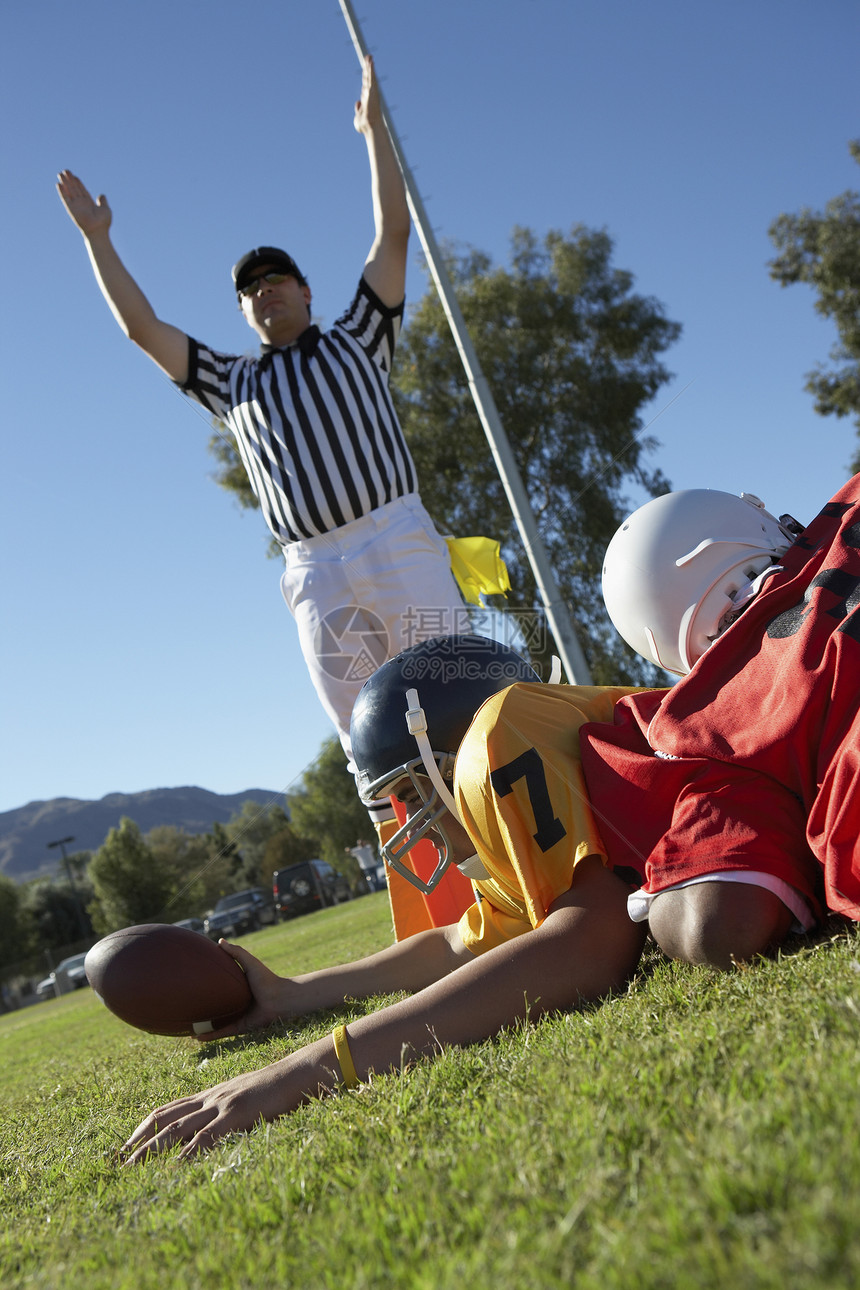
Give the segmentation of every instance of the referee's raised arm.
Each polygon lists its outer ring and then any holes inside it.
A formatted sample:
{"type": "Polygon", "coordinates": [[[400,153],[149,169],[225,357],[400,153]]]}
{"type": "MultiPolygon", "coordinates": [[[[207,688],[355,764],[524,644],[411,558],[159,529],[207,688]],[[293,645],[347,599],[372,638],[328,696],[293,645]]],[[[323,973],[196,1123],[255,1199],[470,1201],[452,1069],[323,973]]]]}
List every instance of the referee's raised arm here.
{"type": "Polygon", "coordinates": [[[410,228],[410,216],[403,178],[383,116],[372,56],[367,55],[364,63],[361,96],[355,105],[355,129],[364,136],[367,147],[371,174],[375,237],[364,268],[365,279],[382,302],[389,307],[399,306],[404,300],[407,251],[410,228]]]}
{"type": "Polygon", "coordinates": [[[57,191],[69,215],[83,236],[97,282],[115,318],[126,335],[132,340],[174,381],[184,383],[188,376],[189,339],[184,332],[158,318],[148,300],[119,258],[110,238],[112,212],[104,194],[95,200],[80,179],[69,170],[64,170],[58,175],[57,191]]]}

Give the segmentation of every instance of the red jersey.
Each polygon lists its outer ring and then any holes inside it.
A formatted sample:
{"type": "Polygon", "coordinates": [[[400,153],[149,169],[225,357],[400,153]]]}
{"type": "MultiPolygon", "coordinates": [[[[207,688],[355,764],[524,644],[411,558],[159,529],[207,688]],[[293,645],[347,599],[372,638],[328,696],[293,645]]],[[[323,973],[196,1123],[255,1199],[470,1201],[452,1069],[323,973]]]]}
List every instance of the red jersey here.
{"type": "Polygon", "coordinates": [[[592,801],[598,810],[611,861],[630,864],[634,855],[645,859],[646,889],[655,892],[684,879],[725,868],[759,870],[784,878],[814,902],[816,888],[830,909],[860,920],[860,717],[860,479],[859,475],[843,487],[781,559],[781,567],[741,616],[705,653],[689,675],[668,692],[631,696],[618,702],[613,727],[590,725],[582,731],[582,760],[592,801]]]}

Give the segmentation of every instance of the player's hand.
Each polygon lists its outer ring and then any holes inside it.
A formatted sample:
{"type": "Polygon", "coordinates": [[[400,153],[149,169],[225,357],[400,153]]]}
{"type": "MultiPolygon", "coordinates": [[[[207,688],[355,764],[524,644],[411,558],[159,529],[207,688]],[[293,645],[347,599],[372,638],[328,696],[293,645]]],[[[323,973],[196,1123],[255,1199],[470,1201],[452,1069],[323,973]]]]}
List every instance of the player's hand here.
{"type": "Polygon", "coordinates": [[[363,68],[361,97],[356,102],[355,106],[354,127],[360,133],[365,133],[381,124],[382,117],[379,93],[375,73],[372,55],[367,55],[364,60],[363,68]]]}
{"type": "Polygon", "coordinates": [[[261,1121],[273,1120],[295,1107],[296,1099],[291,1100],[288,1067],[288,1058],[259,1070],[242,1074],[202,1092],[176,1100],[152,1112],[132,1134],[121,1150],[127,1164],[143,1163],[150,1154],[157,1154],[183,1143],[179,1158],[185,1159],[211,1148],[217,1140],[231,1133],[248,1131],[261,1121]]]}
{"type": "Polygon", "coordinates": [[[80,179],[68,170],[64,170],[58,175],[57,191],[70,217],[84,235],[88,236],[101,231],[107,232],[111,224],[112,212],[105,196],[101,195],[95,201],[80,179]]]}
{"type": "Polygon", "coordinates": [[[253,997],[253,1003],[246,1013],[236,1022],[220,1030],[208,1032],[198,1037],[201,1042],[208,1042],[261,1028],[282,1017],[295,1015],[301,1009],[289,1006],[291,996],[296,989],[289,980],[279,976],[244,948],[221,939],[218,943],[221,948],[240,964],[244,971],[253,997]]]}

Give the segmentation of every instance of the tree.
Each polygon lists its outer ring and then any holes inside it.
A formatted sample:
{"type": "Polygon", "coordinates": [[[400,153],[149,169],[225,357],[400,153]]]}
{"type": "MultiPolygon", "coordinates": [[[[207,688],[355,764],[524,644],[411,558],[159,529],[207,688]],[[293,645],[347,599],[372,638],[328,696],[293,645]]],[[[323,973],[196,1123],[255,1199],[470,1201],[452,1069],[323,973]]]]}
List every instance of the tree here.
{"type": "Polygon", "coordinates": [[[127,817],[123,817],[118,828],[110,830],[105,841],[93,858],[89,871],[95,895],[89,911],[95,929],[101,936],[122,927],[161,920],[164,909],[173,893],[172,876],[168,865],[156,857],[146,844],[137,825],[127,817]]]}
{"type": "MultiPolygon", "coordinates": [[[[612,243],[607,233],[576,226],[566,235],[551,231],[540,244],[533,232],[518,227],[512,235],[510,268],[494,268],[486,254],[472,250],[446,259],[483,372],[491,389],[561,593],[568,606],[596,682],[644,679],[646,665],[636,661],[610,627],[600,596],[599,576],[606,544],[631,507],[622,491],[625,482],[634,482],[651,495],[667,490],[662,473],[645,469],[644,458],[654,441],[642,436],[641,409],[670,377],[657,357],[679,336],[680,326],[666,319],[658,302],[633,293],[633,275],[611,266],[612,243]]],[[[460,535],[482,533],[500,540],[513,582],[507,606],[544,630],[544,618],[534,579],[470,394],[464,372],[438,297],[430,290],[416,306],[400,348],[395,387],[396,405],[418,468],[424,502],[444,530],[460,535]]],[[[525,628],[533,660],[546,662],[552,644],[540,648],[534,628],[525,628]]]]}
{"type": "Polygon", "coordinates": [[[318,856],[320,851],[320,846],[315,838],[309,838],[300,834],[289,824],[271,836],[266,845],[264,855],[264,870],[271,878],[277,870],[291,866],[318,856]]]}
{"type": "MultiPolygon", "coordinates": [[[[821,415],[852,416],[860,434],[860,193],[847,191],[826,204],[823,214],[804,207],[797,215],[781,214],[767,231],[779,254],[769,264],[771,277],[783,287],[801,282],[811,286],[816,294],[815,310],[835,323],[839,340],[829,354],[834,367],[829,370],[819,363],[807,376],[805,387],[814,397],[815,411],[821,415]]],[[[860,165],[860,139],[848,144],[852,156],[860,165]]],[[[853,471],[860,471],[860,453],[859,449],[851,465],[853,471]]]]}
{"type": "Polygon", "coordinates": [[[214,906],[219,897],[235,888],[234,875],[241,861],[226,836],[216,837],[214,833],[191,834],[170,824],[153,828],[145,836],[144,842],[158,864],[170,873],[172,893],[164,916],[171,922],[190,917],[199,917],[214,906]]]}
{"type": "Polygon", "coordinates": [[[359,838],[366,836],[368,829],[368,815],[356,792],[355,780],[348,768],[346,756],[338,739],[333,737],[325,741],[315,762],[305,771],[298,791],[290,795],[291,822],[298,833],[316,841],[319,849],[315,854],[352,879],[360,876],[356,862],[345,855],[346,849],[354,846],[359,838]]]}
{"type": "Polygon", "coordinates": [[[0,966],[7,966],[24,957],[29,948],[27,930],[27,923],[23,907],[21,888],[11,879],[0,873],[0,966]]]}
{"type": "Polygon", "coordinates": [[[240,866],[236,869],[237,877],[247,885],[270,885],[272,876],[272,870],[266,857],[267,847],[272,838],[290,825],[290,816],[281,806],[273,805],[266,809],[252,799],[244,802],[241,810],[231,818],[224,832],[240,856],[240,866]]]}
{"type": "Polygon", "coordinates": [[[88,878],[83,878],[79,874],[75,881],[74,891],[66,881],[36,880],[24,889],[21,902],[22,915],[31,929],[33,949],[59,949],[85,938],[92,933],[92,923],[85,906],[93,899],[93,891],[88,878]]]}

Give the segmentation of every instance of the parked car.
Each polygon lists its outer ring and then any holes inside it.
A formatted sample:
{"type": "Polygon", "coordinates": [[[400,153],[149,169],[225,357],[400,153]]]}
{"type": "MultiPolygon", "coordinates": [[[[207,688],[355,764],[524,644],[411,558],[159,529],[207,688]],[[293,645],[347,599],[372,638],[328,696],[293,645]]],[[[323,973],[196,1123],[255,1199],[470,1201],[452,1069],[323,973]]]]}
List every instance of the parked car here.
{"type": "Polygon", "coordinates": [[[45,999],[54,997],[88,985],[84,967],[85,953],[81,953],[62,960],[51,974],[36,986],[36,994],[39,999],[45,999]]]}
{"type": "Polygon", "coordinates": [[[277,919],[274,900],[271,892],[264,888],[251,888],[222,897],[217,903],[214,910],[204,919],[205,933],[215,941],[221,937],[236,937],[259,929],[262,925],[274,923],[277,919]]]}
{"type": "Polygon", "coordinates": [[[173,925],[180,928],[197,932],[201,934],[205,934],[205,926],[203,920],[196,918],[189,918],[174,922],[173,925]]]}
{"type": "Polygon", "coordinates": [[[276,871],[273,877],[273,891],[275,904],[278,914],[286,919],[351,899],[351,891],[348,880],[328,863],[319,859],[312,859],[276,871]]]}

